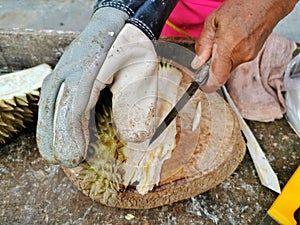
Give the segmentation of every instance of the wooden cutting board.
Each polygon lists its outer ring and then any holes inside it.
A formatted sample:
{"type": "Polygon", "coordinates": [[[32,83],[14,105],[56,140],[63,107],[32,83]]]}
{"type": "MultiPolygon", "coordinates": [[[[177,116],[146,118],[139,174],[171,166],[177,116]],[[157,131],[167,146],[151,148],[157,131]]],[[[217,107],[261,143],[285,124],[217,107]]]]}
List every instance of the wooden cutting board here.
{"type": "MultiPolygon", "coordinates": [[[[179,135],[177,135],[177,146],[172,153],[172,157],[164,162],[161,173],[159,186],[155,186],[153,190],[144,195],[139,194],[134,188],[128,188],[123,191],[118,193],[114,198],[107,199],[100,197],[93,197],[93,200],[112,207],[136,209],[143,209],[152,208],[175,202],[198,195],[216,186],[232,174],[244,157],[246,146],[236,116],[229,106],[218,93],[206,94],[198,91],[186,107],[182,110],[177,119],[178,129],[179,135]],[[195,108],[200,100],[202,111],[200,122],[198,128],[192,132],[191,128],[193,121],[195,108]]],[[[82,179],[78,179],[77,172],[88,165],[83,164],[74,169],[62,168],[69,178],[85,195],[90,196],[90,188],[82,179]]],[[[185,91],[192,77],[184,74],[181,84],[181,91],[185,91]]]]}

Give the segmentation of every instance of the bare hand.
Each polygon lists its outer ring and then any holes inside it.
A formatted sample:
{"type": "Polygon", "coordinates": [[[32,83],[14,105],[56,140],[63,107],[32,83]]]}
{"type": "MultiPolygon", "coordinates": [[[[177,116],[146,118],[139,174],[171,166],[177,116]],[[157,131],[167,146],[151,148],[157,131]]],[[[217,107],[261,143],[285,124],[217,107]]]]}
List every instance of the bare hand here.
{"type": "Polygon", "coordinates": [[[297,2],[296,0],[263,0],[227,0],[208,16],[205,22],[201,37],[195,42],[195,50],[198,56],[193,61],[192,66],[197,70],[212,54],[212,61],[209,80],[201,89],[206,92],[212,92],[224,85],[229,77],[230,72],[240,64],[254,59],[269,35],[272,31],[276,24],[292,10],[297,2]]]}

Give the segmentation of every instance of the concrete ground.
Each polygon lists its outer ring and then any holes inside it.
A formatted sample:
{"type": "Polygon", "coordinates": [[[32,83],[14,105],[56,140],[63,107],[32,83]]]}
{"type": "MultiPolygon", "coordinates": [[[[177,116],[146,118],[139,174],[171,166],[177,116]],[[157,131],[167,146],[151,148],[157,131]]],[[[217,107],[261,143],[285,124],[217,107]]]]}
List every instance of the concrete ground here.
{"type": "Polygon", "coordinates": [[[0,0],[0,28],[21,28],[44,29],[67,30],[77,31],[81,31],[87,23],[93,11],[93,7],[96,1],[94,0],[51,0],[53,1],[45,0],[27,0],[23,1],[13,0],[0,0]]]}
{"type": "MultiPolygon", "coordinates": [[[[66,177],[58,166],[47,165],[43,160],[38,152],[35,137],[35,124],[24,130],[12,140],[4,145],[0,145],[0,224],[151,224],[259,224],[268,209],[276,198],[277,194],[261,185],[248,151],[242,162],[234,173],[218,186],[203,194],[180,202],[149,210],[123,210],[106,207],[96,203],[78,191],[66,177]],[[124,217],[130,213],[135,217],[130,221],[124,217]]],[[[0,29],[19,28],[46,29],[81,31],[89,20],[95,0],[0,0],[0,29]]],[[[289,178],[300,164],[300,139],[289,126],[285,118],[271,123],[249,122],[250,126],[253,131],[278,177],[281,188],[285,185],[289,178]]],[[[297,9],[276,27],[275,32],[294,40],[300,43],[300,4],[298,4],[297,9]]]]}
{"type": "MultiPolygon", "coordinates": [[[[96,0],[50,0],[27,0],[23,1],[17,0],[0,0],[0,28],[22,28],[47,29],[81,31],[88,22],[96,0]]],[[[300,43],[300,3],[298,3],[296,7],[291,14],[290,14],[279,23],[274,30],[274,32],[300,43]]]]}

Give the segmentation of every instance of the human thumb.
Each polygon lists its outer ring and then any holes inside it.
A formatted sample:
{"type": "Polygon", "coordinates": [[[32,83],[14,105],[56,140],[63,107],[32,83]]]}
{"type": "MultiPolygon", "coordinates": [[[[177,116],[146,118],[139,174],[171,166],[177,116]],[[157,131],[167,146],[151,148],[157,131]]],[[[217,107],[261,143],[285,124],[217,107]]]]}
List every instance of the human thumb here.
{"type": "Polygon", "coordinates": [[[217,44],[214,44],[212,58],[212,62],[210,67],[209,76],[208,80],[207,80],[206,84],[201,87],[201,90],[207,93],[210,93],[215,91],[219,88],[225,84],[229,77],[230,73],[232,69],[232,62],[230,58],[230,57],[225,54],[220,54],[223,52],[218,48],[217,44]]]}

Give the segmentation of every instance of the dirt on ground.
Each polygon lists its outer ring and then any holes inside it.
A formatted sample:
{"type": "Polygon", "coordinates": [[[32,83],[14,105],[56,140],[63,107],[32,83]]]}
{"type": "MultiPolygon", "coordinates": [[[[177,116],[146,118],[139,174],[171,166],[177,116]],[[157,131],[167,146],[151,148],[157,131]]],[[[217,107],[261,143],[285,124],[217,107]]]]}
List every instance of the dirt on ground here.
{"type": "MultiPolygon", "coordinates": [[[[0,218],[1,224],[259,224],[268,209],[277,196],[274,192],[261,185],[248,151],[242,162],[234,173],[218,186],[205,193],[186,200],[154,209],[144,210],[128,210],[112,208],[96,203],[78,191],[67,178],[59,166],[49,165],[41,158],[36,145],[35,132],[35,125],[30,126],[5,145],[0,145],[0,218]],[[128,214],[132,214],[134,219],[128,220],[128,214]]],[[[300,164],[300,139],[290,127],[284,118],[271,123],[249,122],[251,127],[279,179],[282,188],[300,164]]]]}

